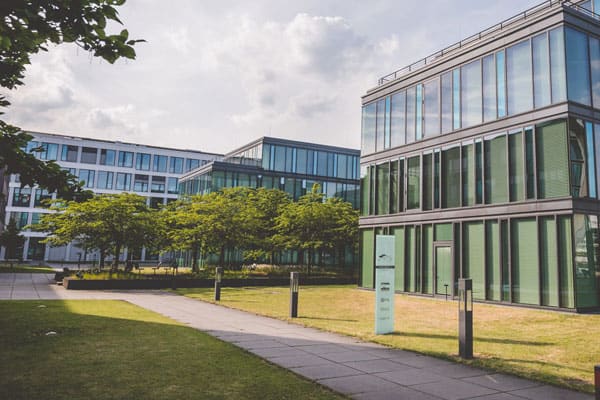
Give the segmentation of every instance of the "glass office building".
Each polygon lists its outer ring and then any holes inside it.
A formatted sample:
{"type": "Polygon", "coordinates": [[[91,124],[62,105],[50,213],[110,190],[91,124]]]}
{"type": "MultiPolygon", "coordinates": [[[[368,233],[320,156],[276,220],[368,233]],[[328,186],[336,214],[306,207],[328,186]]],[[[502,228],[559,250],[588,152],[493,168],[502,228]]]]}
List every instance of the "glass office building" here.
{"type": "Polygon", "coordinates": [[[204,194],[224,188],[241,187],[280,189],[286,192],[295,200],[310,191],[315,183],[320,185],[322,193],[329,197],[338,197],[353,204],[356,209],[359,203],[359,150],[314,144],[268,137],[264,137],[226,155],[222,161],[214,161],[183,176],[180,182],[180,191],[182,195],[204,194]]]}
{"type": "MultiPolygon", "coordinates": [[[[283,190],[294,200],[309,192],[315,184],[319,185],[323,194],[327,197],[338,197],[353,204],[354,208],[358,210],[360,193],[359,168],[360,151],[352,149],[301,142],[269,137],[263,137],[225,155],[223,160],[211,162],[181,177],[179,188],[181,195],[205,194],[225,188],[242,187],[277,189],[283,190]]],[[[297,264],[300,259],[296,251],[282,251],[274,254],[274,262],[280,264],[297,264]]],[[[338,266],[342,261],[337,254],[324,252],[315,255],[317,265],[338,266]]],[[[241,264],[245,261],[242,251],[230,249],[225,253],[226,263],[241,264]]],[[[357,252],[348,246],[343,259],[344,266],[357,266],[357,252]]],[[[209,263],[217,258],[208,258],[209,263]]]]}
{"type": "MultiPolygon", "coordinates": [[[[34,132],[28,132],[34,137],[28,144],[26,150],[41,149],[42,151],[33,153],[41,160],[53,161],[83,181],[85,187],[97,194],[117,194],[123,192],[132,192],[145,197],[148,205],[155,208],[177,199],[179,178],[187,172],[211,161],[221,159],[222,155],[190,150],[184,150],[76,137],[34,132]]],[[[42,200],[55,198],[55,194],[50,194],[37,187],[21,187],[18,175],[13,175],[0,182],[10,182],[5,190],[6,207],[0,207],[0,221],[7,223],[14,218],[20,229],[29,224],[37,223],[41,215],[50,212],[42,200]]],[[[47,236],[43,233],[24,230],[22,233],[26,240],[23,248],[18,250],[24,260],[59,262],[74,262],[80,260],[90,262],[99,259],[98,254],[84,252],[74,243],[58,247],[48,246],[41,241],[47,236]]],[[[158,260],[158,254],[151,254],[142,248],[137,249],[125,249],[121,257],[145,261],[158,260]]],[[[4,249],[0,247],[0,260],[4,257],[4,249]]]]}
{"type": "Polygon", "coordinates": [[[578,2],[548,1],[380,80],[378,85],[363,96],[361,174],[361,286],[372,289],[374,281],[375,236],[382,233],[395,236],[396,290],[423,295],[456,295],[458,277],[471,278],[476,300],[583,311],[600,309],[600,240],[598,221],[600,209],[600,101],[600,0],[578,2]]]}

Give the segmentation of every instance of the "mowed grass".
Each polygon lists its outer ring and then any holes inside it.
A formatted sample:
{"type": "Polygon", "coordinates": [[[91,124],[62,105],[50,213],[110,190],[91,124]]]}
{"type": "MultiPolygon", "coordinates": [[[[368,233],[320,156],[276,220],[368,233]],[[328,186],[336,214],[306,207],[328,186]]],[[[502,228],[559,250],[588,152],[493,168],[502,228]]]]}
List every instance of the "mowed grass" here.
{"type": "Polygon", "coordinates": [[[116,301],[1,301],[0,306],[0,398],[5,399],[266,399],[337,399],[342,398],[324,388],[268,363],[242,350],[164,317],[124,302],[116,301]],[[47,335],[51,330],[57,335],[47,335]]]}
{"type": "MultiPolygon", "coordinates": [[[[474,304],[474,360],[466,363],[476,366],[509,373],[587,392],[593,392],[593,373],[595,364],[600,364],[600,315],[583,315],[496,305],[474,304]]],[[[354,286],[300,287],[299,298],[299,318],[292,321],[304,325],[354,336],[393,347],[410,350],[438,357],[464,362],[458,358],[458,307],[456,302],[396,294],[395,305],[395,333],[390,335],[374,335],[374,292],[358,289],[354,286]]],[[[289,288],[270,287],[266,288],[223,288],[220,304],[289,321],[289,288]]],[[[178,291],[190,297],[209,301],[213,301],[213,291],[209,289],[182,289],[178,291]]]]}

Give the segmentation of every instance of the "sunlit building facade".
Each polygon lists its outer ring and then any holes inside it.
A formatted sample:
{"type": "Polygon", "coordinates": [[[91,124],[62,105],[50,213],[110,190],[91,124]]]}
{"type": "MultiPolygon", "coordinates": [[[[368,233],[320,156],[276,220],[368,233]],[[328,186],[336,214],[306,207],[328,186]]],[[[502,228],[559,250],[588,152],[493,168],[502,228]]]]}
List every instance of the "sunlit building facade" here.
{"type": "MultiPolygon", "coordinates": [[[[155,208],[178,198],[179,178],[184,174],[214,160],[222,159],[222,155],[190,150],[184,150],[129,143],[109,141],[35,132],[27,132],[34,137],[28,144],[26,151],[41,148],[43,151],[33,152],[39,159],[47,161],[52,160],[84,182],[84,187],[98,194],[114,194],[129,192],[145,197],[148,205],[155,208]]],[[[2,217],[2,222],[8,223],[13,218],[26,240],[23,248],[17,251],[24,260],[59,262],[93,261],[99,258],[97,254],[84,252],[75,242],[66,246],[54,247],[48,246],[42,242],[46,235],[41,232],[36,232],[24,229],[27,225],[37,223],[42,214],[49,212],[43,200],[55,198],[56,194],[51,194],[37,187],[21,187],[18,175],[11,175],[7,189],[5,213],[2,217]]],[[[144,261],[158,259],[158,254],[151,254],[141,247],[137,249],[126,249],[120,257],[144,261]]],[[[0,249],[0,259],[4,258],[4,249],[0,249]]]]}
{"type": "Polygon", "coordinates": [[[361,286],[372,289],[374,281],[375,236],[384,233],[395,237],[396,291],[425,295],[456,295],[458,277],[472,278],[476,300],[581,311],[600,309],[600,238],[598,234],[600,153],[600,0],[579,2],[548,1],[380,80],[378,86],[363,95],[361,173],[361,286]]]}

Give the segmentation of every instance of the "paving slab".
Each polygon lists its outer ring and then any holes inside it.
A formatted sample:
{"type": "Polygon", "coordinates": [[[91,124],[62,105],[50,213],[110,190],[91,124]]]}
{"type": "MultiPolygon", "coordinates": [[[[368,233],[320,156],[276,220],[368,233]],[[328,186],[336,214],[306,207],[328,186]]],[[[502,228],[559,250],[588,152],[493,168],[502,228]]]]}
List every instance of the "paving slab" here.
{"type": "Polygon", "coordinates": [[[418,400],[450,399],[511,400],[522,399],[539,400],[593,400],[593,396],[501,374],[497,374],[463,365],[406,351],[393,349],[373,343],[363,342],[355,338],[321,331],[188,298],[169,292],[157,290],[137,291],[79,291],[67,290],[53,283],[51,274],[9,274],[0,274],[0,301],[21,298],[36,299],[73,299],[122,300],[179,321],[224,341],[231,343],[271,362],[353,398],[364,400],[395,399],[418,400]]]}

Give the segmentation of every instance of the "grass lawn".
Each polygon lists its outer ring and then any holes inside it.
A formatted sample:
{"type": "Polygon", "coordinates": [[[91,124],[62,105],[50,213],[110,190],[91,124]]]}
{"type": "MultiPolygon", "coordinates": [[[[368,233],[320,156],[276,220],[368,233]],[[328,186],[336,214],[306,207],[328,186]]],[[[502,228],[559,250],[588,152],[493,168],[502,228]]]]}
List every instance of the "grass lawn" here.
{"type": "MultiPolygon", "coordinates": [[[[509,373],[587,392],[593,392],[593,377],[594,365],[600,363],[600,315],[582,315],[485,304],[474,304],[474,351],[476,359],[467,363],[472,365],[509,373]]],[[[359,337],[363,339],[402,349],[411,350],[434,356],[458,361],[458,307],[456,302],[396,294],[395,306],[396,333],[389,335],[374,335],[374,292],[359,290],[354,286],[300,287],[299,300],[299,317],[294,322],[313,327],[359,337]]],[[[289,320],[289,288],[270,287],[266,288],[222,288],[220,304],[281,319],[289,320]]],[[[177,291],[193,298],[212,301],[213,289],[181,289],[177,291]]]]}
{"type": "Polygon", "coordinates": [[[55,273],[56,271],[50,267],[40,266],[26,265],[16,264],[12,269],[9,265],[3,264],[0,267],[0,273],[55,273]]]}
{"type": "Polygon", "coordinates": [[[342,398],[324,388],[268,363],[242,350],[164,317],[125,302],[113,301],[0,301],[0,399],[263,399],[338,399],[342,398]],[[45,335],[52,330],[57,335],[45,335]]]}

